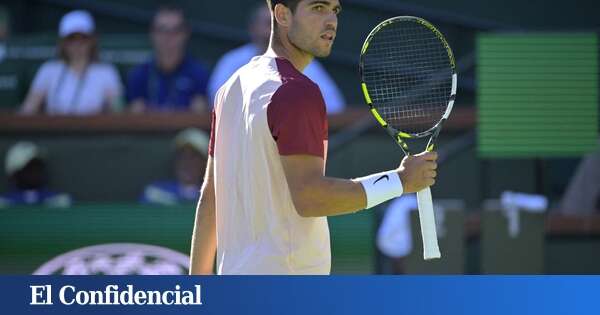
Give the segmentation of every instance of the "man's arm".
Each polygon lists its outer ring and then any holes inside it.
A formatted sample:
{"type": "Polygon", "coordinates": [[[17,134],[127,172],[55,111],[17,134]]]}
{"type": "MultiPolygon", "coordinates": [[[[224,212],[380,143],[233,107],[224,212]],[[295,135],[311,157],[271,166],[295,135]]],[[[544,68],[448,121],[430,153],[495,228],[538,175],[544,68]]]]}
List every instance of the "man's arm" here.
{"type": "Polygon", "coordinates": [[[213,171],[213,164],[212,157],[209,156],[207,163],[206,171],[201,191],[201,196],[197,206],[193,233],[192,238],[191,247],[190,274],[213,274],[214,266],[214,262],[216,251],[216,226],[214,182],[213,171]]]}
{"type": "MultiPolygon", "coordinates": [[[[305,155],[292,155],[288,156],[281,156],[281,160],[295,207],[299,215],[303,217],[312,217],[331,216],[352,213],[367,207],[367,198],[365,190],[359,181],[333,178],[324,176],[323,171],[323,159],[315,156],[305,155]]],[[[419,191],[434,184],[437,155],[434,152],[405,157],[397,171],[403,186],[404,192],[407,193],[419,191]]]]}

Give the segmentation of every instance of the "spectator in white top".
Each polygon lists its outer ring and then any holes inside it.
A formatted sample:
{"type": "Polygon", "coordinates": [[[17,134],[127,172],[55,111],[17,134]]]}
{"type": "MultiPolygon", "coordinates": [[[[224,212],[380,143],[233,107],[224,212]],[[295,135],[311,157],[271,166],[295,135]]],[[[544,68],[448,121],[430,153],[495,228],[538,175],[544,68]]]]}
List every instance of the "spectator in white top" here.
{"type": "Polygon", "coordinates": [[[58,47],[59,59],[45,62],[38,71],[33,81],[29,92],[21,109],[23,114],[34,114],[44,112],[51,115],[89,115],[118,110],[122,93],[122,85],[117,70],[113,65],[97,62],[97,42],[93,17],[86,11],[77,10],[66,14],[61,20],[59,28],[59,39],[58,47]]]}
{"type": "MultiPolygon", "coordinates": [[[[241,67],[249,62],[255,56],[263,54],[267,49],[269,43],[271,27],[271,19],[270,12],[264,1],[261,5],[257,6],[253,12],[249,22],[249,34],[251,38],[251,42],[235,49],[223,55],[216,65],[213,71],[208,84],[208,91],[212,103],[217,91],[229,78],[233,74],[241,67]]],[[[345,110],[345,101],[343,96],[335,82],[329,75],[324,68],[317,60],[314,60],[304,69],[303,74],[309,78],[319,86],[326,104],[326,109],[328,114],[334,114],[339,113],[345,110]]]]}

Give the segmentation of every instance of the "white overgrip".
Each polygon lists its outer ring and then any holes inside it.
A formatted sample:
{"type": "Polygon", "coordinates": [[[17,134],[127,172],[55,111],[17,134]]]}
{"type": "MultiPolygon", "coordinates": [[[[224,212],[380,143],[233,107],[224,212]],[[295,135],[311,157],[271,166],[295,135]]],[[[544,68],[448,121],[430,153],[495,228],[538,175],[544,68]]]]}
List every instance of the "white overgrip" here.
{"type": "Polygon", "coordinates": [[[431,191],[429,187],[417,192],[417,196],[420,224],[423,243],[424,255],[425,260],[440,258],[441,256],[438,243],[432,199],[431,191]]]}

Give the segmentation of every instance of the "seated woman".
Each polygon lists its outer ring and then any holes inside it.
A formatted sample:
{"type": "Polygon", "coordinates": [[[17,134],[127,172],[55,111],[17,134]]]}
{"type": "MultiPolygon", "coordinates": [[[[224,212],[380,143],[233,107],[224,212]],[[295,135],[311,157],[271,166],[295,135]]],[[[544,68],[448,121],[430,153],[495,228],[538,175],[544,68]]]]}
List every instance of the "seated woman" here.
{"type": "Polygon", "coordinates": [[[22,114],[34,114],[42,112],[52,115],[87,115],[118,110],[122,95],[122,85],[117,70],[113,65],[97,62],[97,42],[94,29],[94,21],[91,15],[85,11],[72,11],[61,18],[59,29],[60,40],[58,44],[59,59],[47,61],[41,66],[36,75],[21,110],[22,114]]]}

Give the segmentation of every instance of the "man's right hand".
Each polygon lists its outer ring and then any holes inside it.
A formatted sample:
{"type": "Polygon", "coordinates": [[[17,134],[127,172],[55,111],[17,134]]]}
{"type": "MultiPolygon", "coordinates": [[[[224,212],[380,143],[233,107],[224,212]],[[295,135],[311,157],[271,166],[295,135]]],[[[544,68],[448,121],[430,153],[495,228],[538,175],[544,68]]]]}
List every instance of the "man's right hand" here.
{"type": "Polygon", "coordinates": [[[420,191],[423,189],[433,185],[435,181],[437,165],[437,152],[424,152],[416,155],[406,156],[402,161],[398,171],[403,187],[405,193],[411,193],[420,191]]]}

